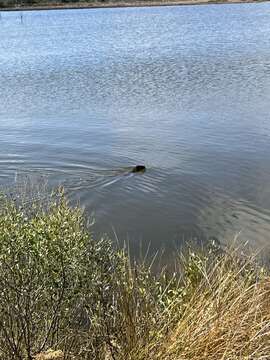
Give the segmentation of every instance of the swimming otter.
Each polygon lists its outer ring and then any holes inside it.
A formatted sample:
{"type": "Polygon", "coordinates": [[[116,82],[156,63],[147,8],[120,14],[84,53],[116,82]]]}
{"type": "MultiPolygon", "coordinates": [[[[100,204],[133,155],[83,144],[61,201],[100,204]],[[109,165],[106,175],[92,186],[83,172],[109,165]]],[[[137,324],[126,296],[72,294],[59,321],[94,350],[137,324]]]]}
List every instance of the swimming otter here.
{"type": "Polygon", "coordinates": [[[146,168],[144,165],[137,165],[133,167],[131,171],[133,173],[141,172],[145,172],[146,168]]]}

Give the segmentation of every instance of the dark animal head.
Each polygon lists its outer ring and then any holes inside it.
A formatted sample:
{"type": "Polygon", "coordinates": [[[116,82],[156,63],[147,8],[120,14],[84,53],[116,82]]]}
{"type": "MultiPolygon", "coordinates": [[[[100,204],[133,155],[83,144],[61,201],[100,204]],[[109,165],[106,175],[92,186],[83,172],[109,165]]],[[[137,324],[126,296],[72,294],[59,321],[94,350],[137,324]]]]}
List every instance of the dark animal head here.
{"type": "Polygon", "coordinates": [[[131,172],[134,173],[141,172],[145,172],[146,168],[144,165],[137,165],[134,167],[133,168],[131,172]]]}

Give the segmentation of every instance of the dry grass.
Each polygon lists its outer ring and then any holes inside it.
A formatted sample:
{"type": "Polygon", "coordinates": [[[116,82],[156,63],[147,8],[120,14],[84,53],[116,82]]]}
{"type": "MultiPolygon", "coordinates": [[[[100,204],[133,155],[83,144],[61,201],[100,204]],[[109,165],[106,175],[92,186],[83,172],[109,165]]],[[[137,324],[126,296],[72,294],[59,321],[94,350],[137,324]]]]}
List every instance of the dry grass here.
{"type": "Polygon", "coordinates": [[[35,360],[64,360],[64,355],[62,351],[46,350],[48,351],[46,351],[35,356],[34,357],[35,360]]]}
{"type": "Polygon", "coordinates": [[[270,279],[263,270],[255,266],[253,258],[242,260],[236,252],[231,251],[229,255],[224,253],[219,259],[214,259],[210,267],[200,268],[202,276],[192,296],[185,304],[185,309],[177,322],[171,326],[168,323],[168,333],[158,341],[151,344],[145,349],[140,349],[140,359],[179,360],[187,360],[250,359],[270,359],[270,279]]]}

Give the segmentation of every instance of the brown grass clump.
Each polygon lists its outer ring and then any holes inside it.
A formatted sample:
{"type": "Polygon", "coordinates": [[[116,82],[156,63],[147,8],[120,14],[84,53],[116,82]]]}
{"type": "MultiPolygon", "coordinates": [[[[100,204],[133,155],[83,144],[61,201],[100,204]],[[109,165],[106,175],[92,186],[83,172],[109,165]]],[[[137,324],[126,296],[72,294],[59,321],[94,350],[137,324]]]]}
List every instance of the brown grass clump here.
{"type": "Polygon", "coordinates": [[[64,359],[64,355],[62,351],[61,351],[48,350],[44,352],[36,355],[34,358],[36,360],[62,360],[64,359]]]}
{"type": "Polygon", "coordinates": [[[270,277],[254,266],[254,259],[241,260],[236,253],[232,251],[229,255],[224,254],[208,267],[198,269],[202,276],[192,296],[185,303],[184,310],[177,322],[171,326],[168,323],[168,332],[158,341],[151,344],[147,349],[143,349],[141,359],[162,360],[189,360],[248,359],[270,359],[270,277]]]}

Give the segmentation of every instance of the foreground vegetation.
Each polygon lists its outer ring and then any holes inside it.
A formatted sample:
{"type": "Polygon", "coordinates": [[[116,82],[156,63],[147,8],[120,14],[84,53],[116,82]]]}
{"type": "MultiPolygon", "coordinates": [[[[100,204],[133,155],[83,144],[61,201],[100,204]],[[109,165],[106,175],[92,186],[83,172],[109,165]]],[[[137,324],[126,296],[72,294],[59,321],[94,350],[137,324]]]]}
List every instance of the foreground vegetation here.
{"type": "Polygon", "coordinates": [[[235,251],[224,251],[212,244],[204,252],[188,250],[185,255],[178,256],[176,273],[163,270],[153,273],[150,266],[130,261],[124,250],[116,250],[108,239],[93,241],[80,207],[71,208],[61,190],[46,200],[31,200],[1,196],[0,216],[0,359],[33,359],[46,360],[53,359],[142,360],[267,359],[270,353],[270,278],[266,270],[256,265],[253,259],[235,251]]]}

